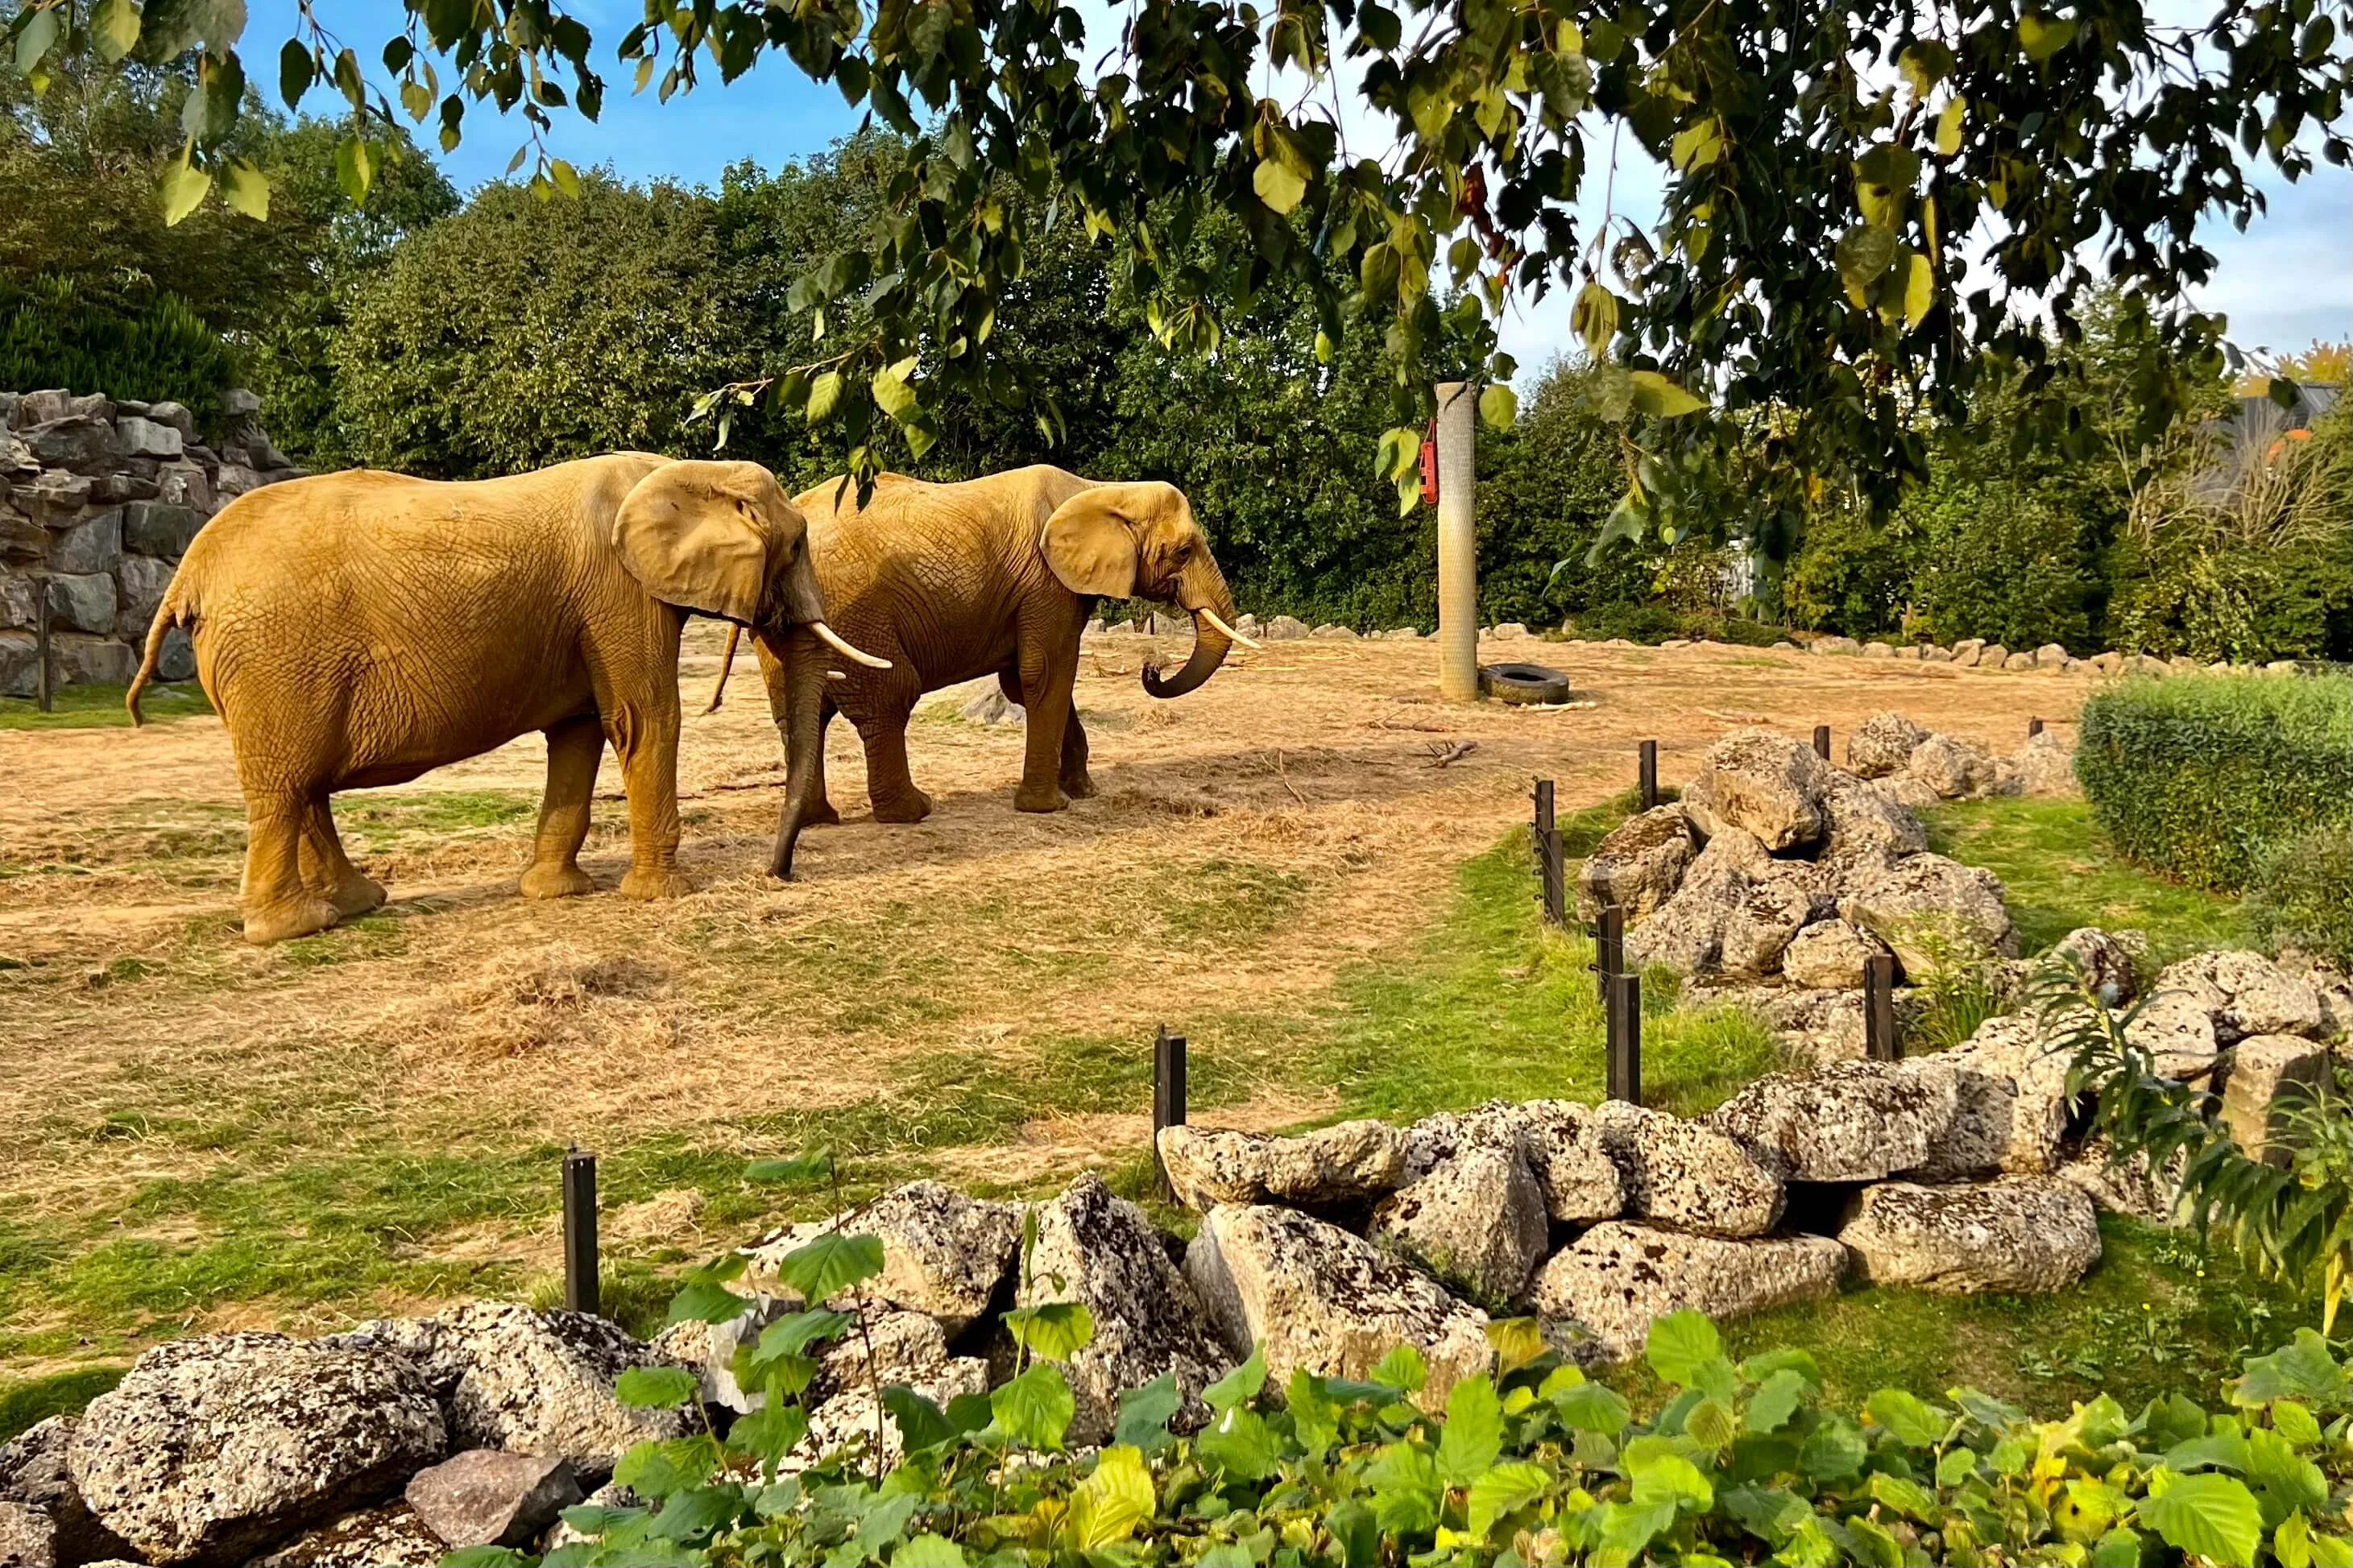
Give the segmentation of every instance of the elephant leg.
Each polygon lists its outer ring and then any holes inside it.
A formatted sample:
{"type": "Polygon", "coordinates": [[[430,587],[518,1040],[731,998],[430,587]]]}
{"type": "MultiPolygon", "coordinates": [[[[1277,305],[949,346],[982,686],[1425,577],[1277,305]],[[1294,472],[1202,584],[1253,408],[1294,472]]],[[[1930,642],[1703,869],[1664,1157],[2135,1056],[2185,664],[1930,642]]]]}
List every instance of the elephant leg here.
{"type": "Polygon", "coordinates": [[[248,789],[248,842],[241,900],[245,940],[255,944],[265,944],[321,931],[333,926],[340,918],[334,905],[303,882],[301,842],[311,810],[324,807],[324,793],[281,789],[248,789]]]}
{"type": "Polygon", "coordinates": [[[691,881],[675,864],[681,828],[676,798],[676,769],[680,726],[679,700],[673,682],[643,702],[624,700],[610,707],[605,716],[606,729],[622,769],[631,823],[632,863],[618,889],[626,897],[649,900],[682,896],[694,890],[691,881]]]}
{"type": "Polygon", "coordinates": [[[1073,702],[1068,716],[1062,743],[1059,783],[1063,794],[1073,799],[1092,798],[1098,792],[1088,770],[1089,744],[1086,735],[1073,702]]]}
{"type": "Polygon", "coordinates": [[[595,890],[594,881],[575,862],[589,829],[595,784],[607,738],[599,720],[591,713],[568,719],[544,731],[548,752],[548,773],[531,863],[522,877],[520,890],[524,898],[537,900],[582,895],[595,890]]]}
{"type": "Polygon", "coordinates": [[[1046,813],[1066,809],[1069,801],[1060,784],[1065,762],[1065,739],[1073,721],[1071,692],[1075,679],[1078,626],[1039,626],[1034,631],[1025,624],[1021,635],[1019,686],[1027,697],[1026,750],[1022,781],[1014,801],[1018,811],[1046,813]]]}
{"type": "Polygon", "coordinates": [[[908,758],[905,730],[913,710],[913,700],[901,701],[894,700],[859,726],[866,754],[870,798],[876,821],[909,824],[923,820],[933,811],[933,799],[913,783],[908,758]]]}
{"type": "Polygon", "coordinates": [[[351,918],[372,911],[385,903],[386,890],[381,884],[356,869],[343,848],[327,796],[322,795],[313,799],[305,814],[299,847],[301,879],[307,889],[325,898],[341,918],[351,918]]]}

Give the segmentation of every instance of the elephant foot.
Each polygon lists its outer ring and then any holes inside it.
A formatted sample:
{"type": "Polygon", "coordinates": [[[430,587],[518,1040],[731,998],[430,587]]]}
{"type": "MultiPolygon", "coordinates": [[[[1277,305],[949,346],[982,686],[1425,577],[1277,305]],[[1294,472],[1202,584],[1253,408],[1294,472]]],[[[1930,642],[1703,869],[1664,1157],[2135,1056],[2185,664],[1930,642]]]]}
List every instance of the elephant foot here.
{"type": "Polygon", "coordinates": [[[1088,773],[1082,772],[1075,774],[1062,776],[1060,782],[1060,787],[1064,795],[1074,800],[1094,798],[1098,793],[1097,788],[1088,773]]]}
{"type": "Polygon", "coordinates": [[[623,897],[649,900],[683,897],[695,891],[694,884],[684,873],[670,868],[634,868],[624,877],[618,889],[623,897]]]}
{"type": "Polygon", "coordinates": [[[248,907],[244,913],[243,936],[249,944],[265,945],[325,931],[336,925],[341,918],[334,905],[322,897],[307,895],[261,907],[248,907]]]}
{"type": "Polygon", "coordinates": [[[839,811],[828,801],[820,801],[812,805],[803,816],[802,823],[803,827],[839,826],[842,819],[839,811]]]}
{"type": "Polygon", "coordinates": [[[873,814],[876,821],[897,824],[910,824],[923,821],[932,813],[933,803],[929,795],[910,784],[904,793],[873,799],[873,814]]]}
{"type": "Polygon", "coordinates": [[[522,897],[531,900],[545,900],[586,895],[596,891],[593,879],[575,864],[557,863],[539,863],[529,868],[521,879],[520,890],[522,897]]]}
{"type": "Polygon", "coordinates": [[[349,919],[368,913],[383,906],[387,899],[386,889],[381,883],[355,870],[349,870],[328,897],[330,902],[340,917],[349,919]]]}
{"type": "Polygon", "coordinates": [[[1017,811],[1030,813],[1052,813],[1066,810],[1071,801],[1058,785],[1050,784],[1039,789],[1025,784],[1017,790],[1015,804],[1017,811]]]}

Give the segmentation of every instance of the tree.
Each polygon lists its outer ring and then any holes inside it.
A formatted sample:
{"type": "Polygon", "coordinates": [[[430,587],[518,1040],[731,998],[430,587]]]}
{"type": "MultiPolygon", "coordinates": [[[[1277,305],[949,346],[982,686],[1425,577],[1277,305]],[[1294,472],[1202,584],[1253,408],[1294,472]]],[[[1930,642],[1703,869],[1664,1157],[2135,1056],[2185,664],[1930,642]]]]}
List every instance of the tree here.
{"type": "MultiPolygon", "coordinates": [[[[2321,0],[2218,0],[2203,26],[2161,26],[2143,1],[1862,0],[1842,6],[1691,0],[1138,0],[1108,50],[1071,0],[700,1],[652,13],[618,43],[638,89],[688,90],[706,70],[730,80],[776,52],[913,143],[862,234],[794,287],[794,308],[828,321],[816,358],[741,389],[837,420],[861,475],[879,467],[886,426],[927,450],[947,391],[1034,405],[1052,423],[1057,398],[987,352],[999,310],[1043,236],[1065,221],[1113,244],[1114,269],[1167,346],[1206,351],[1253,298],[1282,279],[1307,289],[1326,341],[1377,329],[1394,375],[1380,463],[1405,493],[1441,324],[1428,282],[1442,265],[1461,289],[1483,376],[1500,384],[1514,370],[1487,331],[1509,291],[1571,288],[1614,415],[1660,419],[1613,528],[1706,526],[1679,498],[1760,428],[1770,460],[1746,525],[1783,539],[1826,476],[1846,475],[1882,507],[1926,465],[1915,409],[1957,415],[1983,363],[2021,366],[2038,395],[2051,379],[2019,306],[2037,301],[2067,336],[2080,294],[2098,278],[2114,279],[2175,363],[2212,356],[2222,324],[2182,302],[2213,268],[2195,232],[2201,217],[2252,218],[2263,203],[2244,165],[2260,158],[2292,177],[2353,155],[2342,117],[2349,58],[2321,0]],[[1659,234],[1576,218],[1604,129],[1672,169],[1659,234]],[[1201,266],[1190,240],[1215,215],[1239,224],[1249,242],[1201,266]],[[1381,147],[1349,147],[1343,122],[1376,125],[1381,147]],[[1707,392],[1728,417],[1706,418],[1680,381],[1707,392]]],[[[385,128],[403,111],[456,142],[471,102],[522,111],[537,186],[574,191],[580,177],[545,147],[557,110],[597,114],[605,90],[587,26],[543,0],[410,0],[405,28],[380,51],[393,92],[370,88],[359,60],[307,7],[278,58],[285,99],[328,82],[357,117],[336,158],[349,189],[364,193],[385,128]]],[[[111,54],[189,62],[204,96],[163,187],[169,212],[190,213],[212,186],[249,209],[263,178],[237,153],[245,6],[234,0],[29,0],[10,26],[16,62],[38,88],[78,38],[111,54]]],[[[2063,407],[2036,397],[2032,418],[2063,420],[2063,407]]]]}

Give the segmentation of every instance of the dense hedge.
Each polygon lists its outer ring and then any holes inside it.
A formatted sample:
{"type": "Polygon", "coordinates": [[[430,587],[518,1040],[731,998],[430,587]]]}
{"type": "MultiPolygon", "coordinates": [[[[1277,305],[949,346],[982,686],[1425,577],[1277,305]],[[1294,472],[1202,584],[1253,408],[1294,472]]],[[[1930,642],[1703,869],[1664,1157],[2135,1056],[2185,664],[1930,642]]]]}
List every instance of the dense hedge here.
{"type": "Polygon", "coordinates": [[[2353,811],[2353,676],[2336,673],[2280,679],[2217,674],[2127,680],[2095,692],[2084,705],[2075,768],[2097,819],[2124,854],[2143,864],[2209,887],[2235,890],[2246,885],[2266,847],[2347,819],[2353,811]]]}
{"type": "Polygon", "coordinates": [[[164,294],[131,311],[86,299],[69,279],[46,275],[16,286],[0,281],[0,388],[100,390],[118,399],[181,402],[208,428],[218,417],[221,393],[234,384],[237,360],[227,343],[178,296],[164,294]]]}
{"type": "Polygon", "coordinates": [[[2251,933],[2268,948],[2293,948],[2353,969],[2353,825],[2340,823],[2276,840],[2263,850],[2247,889],[2245,914],[2251,933]]]}

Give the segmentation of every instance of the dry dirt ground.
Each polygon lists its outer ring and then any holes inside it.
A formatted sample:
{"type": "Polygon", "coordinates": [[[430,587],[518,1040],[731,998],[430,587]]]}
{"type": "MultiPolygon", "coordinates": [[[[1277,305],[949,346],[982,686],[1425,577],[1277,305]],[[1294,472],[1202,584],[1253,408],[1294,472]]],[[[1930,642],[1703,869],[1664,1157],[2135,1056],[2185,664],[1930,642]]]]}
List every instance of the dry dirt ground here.
{"type": "MultiPolygon", "coordinates": [[[[1137,685],[1147,638],[1092,640],[1078,685],[1101,795],[1053,816],[1014,812],[1021,731],[963,721],[947,697],[918,711],[910,745],[935,815],[914,827],[871,821],[855,735],[837,723],[828,770],[843,824],[804,836],[796,883],[764,875],[783,766],[748,658],[720,713],[689,719],[681,760],[686,866],[702,890],[657,905],[597,896],[535,904],[515,895],[543,769],[536,736],[401,787],[338,800],[347,844],[394,901],[353,927],[264,951],[241,942],[234,910],[244,826],[226,733],[209,716],[130,729],[0,733],[0,1366],[50,1368],[151,1331],[176,1321],[329,1319],[543,1267],[551,1256],[549,1150],[569,1142],[631,1153],[609,1176],[622,1194],[691,1188],[706,1170],[822,1135],[858,1148],[926,1147],[929,1167],[1017,1184],[1143,1146],[1149,1091],[1131,1069],[1157,1022],[1187,1028],[1215,1059],[1217,1018],[1310,1006],[1347,965],[1385,962],[1443,916],[1456,868],[1525,819],[1531,776],[1556,777],[1564,813],[1630,784],[1638,739],[1659,740],[1663,780],[1681,781],[1713,737],[1744,723],[1839,732],[1884,708],[2009,752],[2034,716],[2072,720],[2088,680],[1705,646],[1669,651],[1514,640],[1481,652],[1561,667],[1593,705],[1543,711],[1438,704],[1433,643],[1301,641],[1241,651],[1195,696],[1160,703],[1137,685]],[[1449,767],[1431,765],[1445,742],[1476,743],[1449,767]]],[[[1331,1097],[1287,1071],[1279,1036],[1210,1071],[1228,1124],[1282,1124],[1314,1115],[1331,1097]]],[[[627,865],[626,824],[609,757],[586,867],[607,889],[627,865]]],[[[695,714],[716,668],[717,628],[698,623],[681,679],[695,714]]]]}

